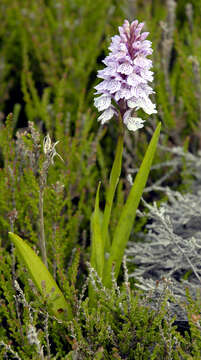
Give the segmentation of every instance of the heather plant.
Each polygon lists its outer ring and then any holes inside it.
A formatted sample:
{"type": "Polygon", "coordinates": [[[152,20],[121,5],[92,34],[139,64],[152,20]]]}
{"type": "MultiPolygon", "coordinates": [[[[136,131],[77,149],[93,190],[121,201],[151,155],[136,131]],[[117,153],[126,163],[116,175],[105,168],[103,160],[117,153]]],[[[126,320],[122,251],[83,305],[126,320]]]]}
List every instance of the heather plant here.
{"type": "MultiPolygon", "coordinates": [[[[160,123],[153,136],[130,194],[123,208],[112,240],[110,240],[109,229],[110,216],[115,192],[121,171],[123,144],[123,137],[122,118],[129,130],[135,131],[142,127],[143,122],[140,118],[132,117],[132,110],[142,108],[149,114],[156,112],[155,108],[148,96],[153,92],[147,81],[153,81],[152,71],[150,71],[151,63],[146,57],[152,53],[149,41],[145,40],[148,34],[144,33],[140,34],[143,24],[138,24],[137,20],[130,24],[126,19],[123,26],[119,28],[120,36],[115,36],[112,40],[111,53],[104,61],[108,68],[98,72],[99,76],[104,78],[103,82],[95,87],[97,91],[101,96],[95,99],[95,105],[105,112],[98,118],[104,123],[116,114],[119,121],[120,132],[117,147],[116,155],[111,173],[102,222],[100,217],[99,200],[99,185],[96,196],[95,209],[92,220],[91,263],[106,286],[110,288],[112,266],[115,266],[115,277],[117,278],[128,239],[132,228],[135,215],[149,172],[157,145],[160,129],[160,123]],[[111,104],[112,99],[116,105],[117,110],[111,104]],[[105,260],[106,248],[109,258],[105,260]]],[[[48,134],[43,143],[43,150],[46,158],[41,167],[39,179],[39,236],[41,253],[44,265],[23,240],[11,232],[9,237],[15,244],[20,255],[26,264],[33,279],[40,292],[45,296],[49,295],[48,302],[52,304],[56,315],[63,312],[68,318],[72,318],[72,313],[63,296],[47,269],[48,265],[47,260],[43,212],[43,199],[48,170],[56,155],[62,159],[55,149],[58,142],[52,144],[48,134]],[[53,291],[53,298],[49,294],[53,291]],[[59,298],[54,300],[54,296],[59,298]]],[[[35,142],[38,143],[38,138],[32,129],[35,142]]],[[[89,294],[91,299],[93,294],[89,294]]]]}
{"type": "MultiPolygon", "coordinates": [[[[149,289],[154,286],[154,280],[166,277],[170,279],[173,283],[173,294],[179,299],[185,302],[186,287],[190,290],[192,296],[195,298],[200,288],[201,279],[200,266],[200,206],[199,202],[200,188],[200,165],[201,167],[200,155],[195,156],[177,147],[177,148],[168,149],[177,156],[170,166],[175,166],[177,162],[181,164],[181,157],[186,158],[186,166],[195,178],[194,182],[188,185],[192,193],[182,194],[178,191],[174,191],[167,187],[162,187],[157,184],[152,186],[158,191],[163,191],[167,196],[168,202],[162,203],[159,208],[155,202],[152,206],[143,200],[144,205],[149,211],[144,215],[151,219],[151,223],[146,224],[147,234],[140,234],[145,238],[143,242],[133,244],[130,243],[126,252],[129,256],[129,260],[139,265],[129,276],[139,280],[139,287],[145,289],[149,289]]],[[[176,314],[181,318],[186,319],[184,312],[179,309],[176,314]]],[[[174,313],[174,304],[172,310],[174,313]]]]}

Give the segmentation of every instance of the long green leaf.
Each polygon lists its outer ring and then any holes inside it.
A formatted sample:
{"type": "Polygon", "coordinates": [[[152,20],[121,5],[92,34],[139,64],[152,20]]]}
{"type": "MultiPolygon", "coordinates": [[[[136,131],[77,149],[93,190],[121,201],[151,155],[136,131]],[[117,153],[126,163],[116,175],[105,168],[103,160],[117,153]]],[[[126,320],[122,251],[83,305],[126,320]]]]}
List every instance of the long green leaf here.
{"type": "Polygon", "coordinates": [[[104,212],[102,230],[102,236],[104,243],[104,249],[106,246],[106,250],[109,250],[110,244],[109,237],[109,233],[108,229],[113,202],[114,196],[119,179],[121,172],[122,164],[123,142],[123,134],[120,134],[118,140],[117,148],[116,151],[115,158],[111,172],[110,176],[109,185],[106,196],[106,202],[104,212]]]}
{"type": "Polygon", "coordinates": [[[99,183],[96,195],[95,205],[95,209],[93,215],[92,214],[91,226],[92,234],[91,255],[91,266],[97,271],[98,275],[102,278],[102,274],[104,265],[104,246],[102,238],[101,229],[101,215],[102,215],[99,208],[99,199],[100,183],[99,183]]]}
{"type": "Polygon", "coordinates": [[[54,315],[59,318],[64,319],[68,319],[68,320],[72,319],[72,311],[70,305],[66,301],[61,291],[54,280],[52,276],[46,267],[41,260],[30,247],[30,246],[25,243],[20,237],[13,233],[9,232],[10,239],[14,244],[16,246],[17,252],[19,256],[25,264],[28,270],[33,281],[40,292],[46,299],[49,305],[51,305],[54,315]]]}
{"type": "Polygon", "coordinates": [[[104,268],[103,282],[105,286],[109,287],[111,284],[111,274],[113,263],[115,266],[115,275],[117,279],[119,272],[122,260],[124,253],[133,225],[135,219],[136,213],[144,188],[146,184],[149,173],[156,149],[159,137],[160,132],[161,124],[159,123],[155,131],[147,150],[139,171],[136,177],[133,185],[126,202],[122,210],[114,235],[109,258],[104,268]]]}

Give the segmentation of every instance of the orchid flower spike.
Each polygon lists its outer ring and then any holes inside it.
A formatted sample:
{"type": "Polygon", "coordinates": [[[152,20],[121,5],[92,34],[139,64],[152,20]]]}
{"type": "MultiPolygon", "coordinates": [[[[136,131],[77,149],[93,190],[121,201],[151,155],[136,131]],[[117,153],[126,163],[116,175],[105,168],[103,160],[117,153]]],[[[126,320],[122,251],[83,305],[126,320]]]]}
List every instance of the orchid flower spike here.
{"type": "Polygon", "coordinates": [[[94,104],[98,111],[103,111],[98,120],[103,124],[109,121],[114,115],[118,116],[118,109],[120,112],[124,123],[130,131],[135,131],[143,127],[144,120],[131,114],[141,108],[145,112],[150,115],[157,112],[154,105],[148,96],[154,92],[148,83],[153,81],[153,72],[149,70],[152,66],[152,61],[146,57],[152,54],[151,41],[147,40],[148,32],[140,33],[144,25],[136,20],[130,24],[125,19],[123,26],[119,28],[119,35],[114,36],[109,47],[109,55],[102,61],[106,66],[103,70],[99,70],[97,76],[104,80],[95,87],[96,91],[95,95],[100,95],[94,99],[94,104]]]}

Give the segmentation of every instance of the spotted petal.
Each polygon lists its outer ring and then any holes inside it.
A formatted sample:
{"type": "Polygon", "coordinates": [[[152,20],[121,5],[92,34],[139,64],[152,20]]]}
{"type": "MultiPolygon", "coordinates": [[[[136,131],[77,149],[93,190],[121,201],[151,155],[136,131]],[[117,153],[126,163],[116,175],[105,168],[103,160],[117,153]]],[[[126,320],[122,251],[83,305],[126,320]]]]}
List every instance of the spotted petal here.
{"type": "Polygon", "coordinates": [[[102,95],[102,96],[95,98],[94,103],[95,107],[100,111],[102,111],[108,109],[108,108],[111,104],[111,97],[106,95],[102,95]]]}
{"type": "Polygon", "coordinates": [[[113,116],[115,112],[114,108],[112,107],[110,107],[102,113],[98,118],[98,121],[101,121],[101,124],[103,124],[110,120],[113,116]]]}
{"type": "Polygon", "coordinates": [[[117,67],[117,72],[121,73],[122,74],[128,75],[132,73],[133,71],[133,67],[129,62],[125,62],[121,64],[120,64],[118,68],[117,67]]]}
{"type": "Polygon", "coordinates": [[[150,99],[147,97],[145,98],[141,97],[137,98],[133,97],[127,101],[127,105],[131,108],[136,108],[137,111],[140,108],[142,108],[146,113],[150,115],[154,113],[157,113],[157,110],[155,109],[156,105],[152,103],[150,99]]]}
{"type": "Polygon", "coordinates": [[[131,115],[132,111],[133,110],[128,110],[124,115],[123,120],[129,131],[135,131],[145,126],[143,124],[145,121],[138,117],[134,117],[131,115]]]}

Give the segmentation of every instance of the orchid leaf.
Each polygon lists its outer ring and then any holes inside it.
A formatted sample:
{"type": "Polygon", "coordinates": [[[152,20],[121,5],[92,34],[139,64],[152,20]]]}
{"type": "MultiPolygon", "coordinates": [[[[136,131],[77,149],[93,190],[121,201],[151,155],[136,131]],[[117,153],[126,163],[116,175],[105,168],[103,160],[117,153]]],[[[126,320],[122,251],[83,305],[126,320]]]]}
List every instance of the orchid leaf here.
{"type": "Polygon", "coordinates": [[[10,239],[14,244],[16,248],[17,253],[26,266],[33,281],[37,288],[41,294],[46,300],[49,305],[51,305],[52,310],[55,316],[61,319],[68,319],[68,320],[72,319],[72,311],[70,305],[66,301],[61,291],[50,273],[42,261],[25,241],[20,238],[20,237],[13,233],[9,232],[10,239]]]}
{"type": "Polygon", "coordinates": [[[126,202],[121,212],[119,220],[115,230],[112,244],[110,250],[110,255],[108,260],[104,268],[103,282],[105,286],[110,287],[111,283],[111,277],[112,267],[114,263],[115,269],[115,277],[117,278],[118,276],[122,260],[124,253],[135,219],[136,213],[143,191],[146,184],[156,149],[159,137],[160,132],[161,124],[159,123],[153,135],[138,173],[136,176],[134,183],[129,194],[126,202]]]}

